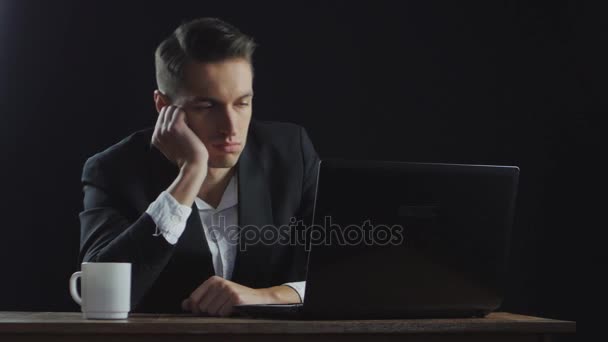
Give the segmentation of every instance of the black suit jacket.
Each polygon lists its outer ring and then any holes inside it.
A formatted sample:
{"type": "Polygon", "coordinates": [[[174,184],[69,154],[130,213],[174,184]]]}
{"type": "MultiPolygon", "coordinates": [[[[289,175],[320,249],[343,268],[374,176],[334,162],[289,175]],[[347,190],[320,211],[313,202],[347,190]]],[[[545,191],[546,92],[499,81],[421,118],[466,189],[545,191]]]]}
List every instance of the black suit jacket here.
{"type": "MultiPolygon", "coordinates": [[[[84,210],[80,213],[81,235],[79,262],[132,262],[132,312],[180,312],[182,300],[214,273],[211,257],[195,203],[184,232],[176,244],[171,246],[162,236],[153,236],[157,226],[145,211],[151,202],[172,183],[178,174],[178,168],[164,157],[160,151],[150,143],[153,129],[146,129],[133,134],[118,143],[88,159],[84,166],[82,177],[84,196],[84,210]]],[[[319,158],[304,129],[294,124],[251,121],[246,145],[236,166],[239,179],[238,221],[240,227],[289,226],[292,216],[309,224],[312,216],[319,158]]],[[[292,281],[305,280],[307,256],[303,245],[276,244],[270,245],[258,243],[238,249],[232,280],[243,285],[256,288],[273,286],[292,281]]]]}

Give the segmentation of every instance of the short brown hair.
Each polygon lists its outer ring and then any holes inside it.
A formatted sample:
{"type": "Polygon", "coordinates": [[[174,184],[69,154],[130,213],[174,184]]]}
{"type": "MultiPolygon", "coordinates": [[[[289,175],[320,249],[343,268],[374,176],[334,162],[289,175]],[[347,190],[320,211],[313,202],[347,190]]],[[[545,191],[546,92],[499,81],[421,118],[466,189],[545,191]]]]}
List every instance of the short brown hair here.
{"type": "Polygon", "coordinates": [[[256,46],[253,38],[246,35],[230,24],[217,18],[200,18],[182,24],[168,37],[160,43],[155,52],[155,58],[156,80],[158,89],[171,98],[176,95],[183,81],[183,72],[185,65],[191,62],[216,62],[233,58],[244,58],[252,65],[252,56],[256,46]]]}

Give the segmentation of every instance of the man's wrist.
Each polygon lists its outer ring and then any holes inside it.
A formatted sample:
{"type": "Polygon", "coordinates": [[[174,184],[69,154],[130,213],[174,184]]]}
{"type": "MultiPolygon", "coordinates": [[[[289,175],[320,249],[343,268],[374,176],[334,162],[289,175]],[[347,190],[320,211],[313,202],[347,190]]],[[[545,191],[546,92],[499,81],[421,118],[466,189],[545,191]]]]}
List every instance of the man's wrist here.
{"type": "Polygon", "coordinates": [[[207,173],[206,164],[204,167],[199,164],[192,163],[188,164],[188,163],[181,167],[179,174],[175,180],[167,190],[180,204],[191,207],[205,179],[207,173]]]}
{"type": "Polygon", "coordinates": [[[198,180],[202,183],[206,177],[207,171],[207,163],[202,161],[193,161],[191,162],[185,162],[180,169],[180,176],[186,178],[184,177],[192,178],[198,180]]]}
{"type": "Polygon", "coordinates": [[[297,291],[293,288],[287,285],[281,285],[275,286],[269,288],[261,289],[264,293],[270,303],[281,304],[288,304],[297,303],[301,302],[300,297],[297,291]]]}

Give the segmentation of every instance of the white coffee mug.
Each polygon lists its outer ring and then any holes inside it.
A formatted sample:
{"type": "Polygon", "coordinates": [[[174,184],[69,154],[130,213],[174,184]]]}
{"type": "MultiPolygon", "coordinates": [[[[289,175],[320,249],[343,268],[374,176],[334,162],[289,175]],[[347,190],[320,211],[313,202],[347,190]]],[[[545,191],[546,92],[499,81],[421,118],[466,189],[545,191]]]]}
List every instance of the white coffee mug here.
{"type": "Polygon", "coordinates": [[[108,262],[94,263],[86,262],[82,264],[81,271],[75,272],[71,277],[69,283],[69,288],[72,298],[80,305],[85,319],[127,319],[130,309],[131,281],[131,263],[114,263],[108,262]],[[81,278],[81,287],[82,297],[79,295],[76,287],[78,278],[81,278]]]}

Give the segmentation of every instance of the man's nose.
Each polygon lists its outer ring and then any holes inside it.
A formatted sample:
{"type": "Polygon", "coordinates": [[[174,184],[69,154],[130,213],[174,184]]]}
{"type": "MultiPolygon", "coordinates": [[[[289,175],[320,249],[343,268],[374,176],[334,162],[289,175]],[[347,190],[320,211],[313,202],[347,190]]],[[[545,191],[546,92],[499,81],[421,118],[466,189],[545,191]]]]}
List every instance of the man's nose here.
{"type": "Polygon", "coordinates": [[[219,126],[220,133],[226,136],[232,136],[236,135],[236,114],[232,109],[226,108],[221,115],[219,126]]]}

